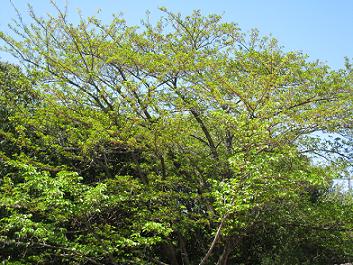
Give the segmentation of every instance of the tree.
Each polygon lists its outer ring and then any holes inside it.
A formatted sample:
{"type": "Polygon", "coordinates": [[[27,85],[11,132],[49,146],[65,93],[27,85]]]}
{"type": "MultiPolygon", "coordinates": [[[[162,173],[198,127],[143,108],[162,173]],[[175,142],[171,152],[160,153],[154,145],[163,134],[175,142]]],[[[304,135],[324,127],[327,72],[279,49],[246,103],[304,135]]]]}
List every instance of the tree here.
{"type": "Polygon", "coordinates": [[[31,77],[36,78],[35,86],[43,98],[25,119],[16,111],[10,119],[20,126],[25,148],[19,148],[19,156],[12,157],[5,165],[12,169],[2,183],[0,200],[2,209],[1,240],[7,246],[2,258],[10,257],[9,261],[67,264],[220,264],[312,264],[346,261],[352,257],[350,200],[340,205],[326,192],[332,179],[340,172],[337,163],[345,157],[331,158],[332,164],[314,165],[305,154],[318,152],[317,133],[338,133],[351,128],[352,106],[352,89],[349,70],[334,71],[320,62],[309,62],[306,56],[297,52],[284,52],[273,38],[261,37],[255,29],[247,37],[234,23],[224,23],[218,15],[202,16],[198,10],[186,18],[162,8],[164,15],[154,26],[147,20],[138,28],[129,26],[118,16],[108,25],[93,17],[81,20],[78,25],[71,24],[59,8],[57,17],[40,18],[31,9],[32,25],[19,24],[14,29],[17,36],[0,35],[5,44],[5,49],[18,59],[31,77]],[[13,255],[15,245],[21,246],[21,255],[13,255]],[[337,226],[331,224],[337,217],[340,221],[337,226]],[[263,240],[253,235],[263,235],[263,240]]]}

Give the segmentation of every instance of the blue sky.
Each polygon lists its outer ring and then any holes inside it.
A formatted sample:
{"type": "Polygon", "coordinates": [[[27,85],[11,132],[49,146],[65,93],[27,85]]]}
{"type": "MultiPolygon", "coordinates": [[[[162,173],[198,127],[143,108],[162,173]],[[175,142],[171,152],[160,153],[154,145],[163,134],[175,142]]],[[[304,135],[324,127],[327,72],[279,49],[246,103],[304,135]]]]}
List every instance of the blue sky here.
{"type": "MultiPolygon", "coordinates": [[[[108,23],[112,13],[123,12],[126,20],[131,24],[139,24],[140,19],[144,17],[146,10],[151,10],[152,18],[156,18],[161,14],[157,7],[164,6],[173,11],[188,14],[195,9],[199,9],[205,14],[214,13],[223,14],[226,21],[236,22],[242,29],[246,31],[252,28],[258,28],[262,34],[271,34],[279,40],[286,50],[299,50],[309,55],[312,60],[319,59],[327,63],[334,68],[343,67],[344,55],[353,58],[353,0],[347,0],[228,0],[220,0],[216,1],[206,0],[180,0],[176,1],[166,0],[147,0],[143,1],[131,0],[126,1],[118,0],[68,0],[70,13],[75,13],[79,8],[85,16],[94,15],[97,9],[101,9],[100,17],[108,23]]],[[[26,14],[26,3],[31,2],[38,14],[43,15],[54,12],[48,0],[29,1],[25,0],[12,0],[21,13],[26,14]]],[[[0,30],[6,32],[8,23],[16,16],[9,0],[2,0],[0,14],[0,30]]],[[[62,6],[65,0],[57,0],[58,4],[62,6]]],[[[72,15],[74,21],[76,16],[72,15]]]]}

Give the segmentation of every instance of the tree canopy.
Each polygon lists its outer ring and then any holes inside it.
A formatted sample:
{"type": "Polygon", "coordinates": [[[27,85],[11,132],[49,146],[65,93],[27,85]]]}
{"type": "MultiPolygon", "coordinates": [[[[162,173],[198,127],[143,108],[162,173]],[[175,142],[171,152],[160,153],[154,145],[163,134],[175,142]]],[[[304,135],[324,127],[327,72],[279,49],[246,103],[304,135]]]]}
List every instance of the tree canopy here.
{"type": "Polygon", "coordinates": [[[284,50],[274,38],[260,35],[257,29],[245,34],[235,23],[224,22],[219,15],[203,15],[199,10],[186,17],[161,7],[162,17],[156,24],[146,19],[138,26],[129,26],[122,17],[116,15],[109,25],[94,17],[82,18],[78,24],[71,23],[65,12],[57,8],[57,16],[40,17],[30,8],[31,24],[24,24],[20,17],[12,27],[13,35],[0,34],[5,50],[17,58],[21,68],[5,63],[0,64],[0,229],[1,259],[7,264],[143,264],[198,265],[215,264],[331,264],[351,261],[353,257],[353,220],[351,196],[330,192],[331,180],[346,173],[351,159],[353,103],[352,68],[348,59],[345,69],[333,70],[320,61],[313,62],[300,52],[284,50]]]}

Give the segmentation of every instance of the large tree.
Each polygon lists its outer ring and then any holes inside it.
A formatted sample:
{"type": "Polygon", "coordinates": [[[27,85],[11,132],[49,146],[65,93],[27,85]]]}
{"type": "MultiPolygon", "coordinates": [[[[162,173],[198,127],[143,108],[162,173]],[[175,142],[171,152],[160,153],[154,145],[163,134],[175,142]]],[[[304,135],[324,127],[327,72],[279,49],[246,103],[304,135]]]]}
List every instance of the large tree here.
{"type": "Polygon", "coordinates": [[[11,262],[50,264],[237,264],[321,264],[346,261],[352,258],[351,231],[352,227],[351,200],[338,198],[326,192],[331,182],[346,166],[348,151],[343,152],[339,138],[320,144],[327,133],[340,134],[352,128],[352,76],[348,63],[347,69],[335,71],[320,62],[311,62],[300,52],[285,52],[273,38],[263,37],[255,30],[246,35],[234,23],[224,23],[218,15],[203,16],[198,10],[185,17],[162,8],[163,16],[159,22],[151,24],[147,18],[140,27],[131,27],[119,16],[107,25],[96,18],[82,18],[78,25],[68,22],[67,14],[58,9],[57,17],[40,18],[31,9],[32,24],[26,25],[19,21],[13,28],[14,35],[1,34],[5,49],[20,61],[41,98],[31,107],[10,113],[6,119],[17,125],[15,132],[19,140],[14,142],[0,173],[4,171],[0,199],[0,242],[6,247],[1,257],[11,262]],[[323,165],[313,163],[310,154],[326,157],[330,162],[323,165]]]}

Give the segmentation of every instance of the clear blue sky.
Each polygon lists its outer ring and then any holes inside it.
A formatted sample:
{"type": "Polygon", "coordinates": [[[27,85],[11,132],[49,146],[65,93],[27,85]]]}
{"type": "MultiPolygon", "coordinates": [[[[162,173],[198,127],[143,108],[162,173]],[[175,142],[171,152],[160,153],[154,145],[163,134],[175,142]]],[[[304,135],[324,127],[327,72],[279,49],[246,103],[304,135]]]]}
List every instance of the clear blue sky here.
{"type": "MultiPolygon", "coordinates": [[[[327,63],[334,68],[343,67],[344,55],[353,58],[353,0],[220,0],[216,1],[206,0],[147,0],[143,1],[131,0],[68,0],[70,13],[75,13],[78,8],[85,15],[93,15],[97,9],[101,9],[100,17],[108,22],[112,13],[123,12],[126,20],[131,24],[139,24],[140,19],[144,17],[146,10],[150,10],[153,17],[157,18],[160,14],[157,7],[164,6],[173,11],[189,14],[193,9],[200,9],[204,14],[213,13],[224,14],[224,20],[236,22],[245,32],[251,28],[258,28],[262,34],[272,34],[288,50],[299,50],[309,55],[311,59],[319,59],[327,63]]],[[[43,15],[54,11],[48,0],[29,1],[25,0],[11,0],[22,13],[26,14],[26,3],[31,2],[38,14],[43,15]]],[[[7,31],[7,24],[16,16],[9,0],[2,0],[0,12],[0,31],[7,31]]],[[[64,0],[56,0],[62,6],[64,0]]]]}

